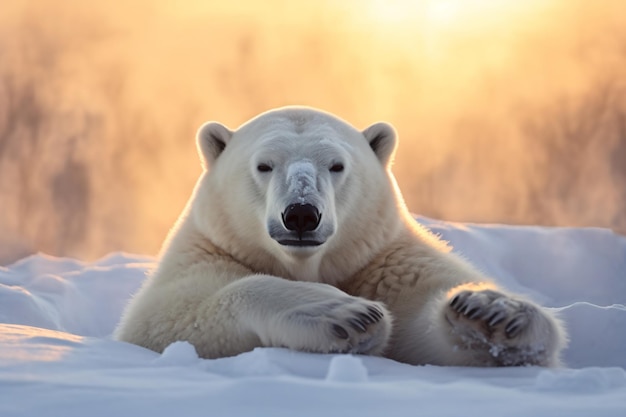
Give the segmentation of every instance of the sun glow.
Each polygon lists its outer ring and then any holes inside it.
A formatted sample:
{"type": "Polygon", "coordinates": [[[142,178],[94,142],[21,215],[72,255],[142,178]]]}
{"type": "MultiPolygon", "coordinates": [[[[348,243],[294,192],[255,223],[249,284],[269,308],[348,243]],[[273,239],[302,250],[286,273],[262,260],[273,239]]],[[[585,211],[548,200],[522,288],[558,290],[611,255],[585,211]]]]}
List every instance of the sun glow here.
{"type": "Polygon", "coordinates": [[[0,329],[2,330],[4,347],[0,354],[0,363],[9,363],[21,361],[31,361],[52,362],[57,361],[71,352],[73,348],[81,344],[83,337],[51,330],[20,325],[8,324],[0,324],[0,329]]]}
{"type": "Polygon", "coordinates": [[[514,17],[518,24],[520,17],[530,10],[537,10],[548,5],[549,1],[542,2],[534,1],[523,2],[499,0],[369,0],[369,12],[371,19],[383,25],[394,27],[398,29],[403,25],[409,24],[415,28],[426,26],[433,30],[455,29],[459,27],[490,25],[514,17]]]}
{"type": "Polygon", "coordinates": [[[432,1],[428,3],[426,10],[427,21],[434,25],[443,26],[451,24],[457,19],[460,9],[459,1],[447,0],[441,0],[437,1],[432,1]]]}
{"type": "MultiPolygon", "coordinates": [[[[375,32],[379,42],[384,43],[386,48],[413,60],[423,72],[428,72],[437,80],[457,78],[462,70],[457,61],[480,60],[479,56],[488,57],[490,64],[496,67],[506,65],[514,51],[507,45],[535,27],[541,27],[554,0],[528,0],[524,2],[509,0],[369,0],[367,10],[357,22],[369,33],[375,32]],[[469,45],[481,45],[478,49],[469,45]]],[[[356,1],[352,4],[352,9],[358,5],[356,1]]]]}
{"type": "Polygon", "coordinates": [[[369,10],[372,19],[384,24],[397,24],[409,20],[417,14],[421,14],[424,8],[423,3],[418,1],[413,2],[409,1],[395,0],[371,0],[369,6],[369,10]]]}

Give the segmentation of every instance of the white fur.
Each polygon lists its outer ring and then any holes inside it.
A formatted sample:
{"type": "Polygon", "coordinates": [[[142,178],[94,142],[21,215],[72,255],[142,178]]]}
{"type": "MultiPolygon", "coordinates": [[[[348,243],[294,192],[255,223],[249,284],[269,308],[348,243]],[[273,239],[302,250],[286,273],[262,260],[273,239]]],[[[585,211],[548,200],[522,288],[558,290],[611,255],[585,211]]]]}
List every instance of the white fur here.
{"type": "Polygon", "coordinates": [[[361,132],[332,115],[310,108],[290,107],[264,113],[234,131],[214,122],[205,124],[198,132],[198,147],[205,169],[187,206],[164,245],[158,266],[128,306],[116,331],[116,338],[159,351],[178,339],[191,342],[202,357],[212,358],[233,355],[261,346],[280,346],[312,352],[348,352],[381,355],[412,364],[469,365],[559,365],[559,354],[566,342],[565,330],[551,312],[527,300],[508,294],[452,253],[446,245],[414,222],[407,210],[389,168],[396,146],[395,130],[384,122],[375,124],[361,132]],[[318,226],[289,231],[284,219],[290,205],[313,205],[320,213],[318,226]],[[311,246],[293,246],[294,242],[308,241],[311,246]]]}

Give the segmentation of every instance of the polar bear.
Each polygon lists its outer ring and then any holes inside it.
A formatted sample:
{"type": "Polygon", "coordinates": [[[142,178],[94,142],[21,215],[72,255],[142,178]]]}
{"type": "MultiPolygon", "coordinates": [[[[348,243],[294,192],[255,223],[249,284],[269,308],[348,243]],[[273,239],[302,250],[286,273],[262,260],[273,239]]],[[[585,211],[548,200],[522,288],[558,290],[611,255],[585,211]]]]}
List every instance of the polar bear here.
{"type": "Polygon", "coordinates": [[[405,363],[467,366],[560,365],[559,355],[567,339],[562,323],[549,311],[524,298],[506,292],[451,251],[447,245],[414,221],[404,203],[390,169],[397,142],[395,129],[382,121],[360,131],[332,114],[306,107],[287,107],[265,112],[233,131],[215,121],[204,124],[197,133],[197,145],[204,170],[187,205],[164,244],[157,267],[126,308],[114,337],[160,352],[173,341],[189,341],[204,359],[235,355],[259,347],[285,347],[308,352],[380,355],[405,363]]]}

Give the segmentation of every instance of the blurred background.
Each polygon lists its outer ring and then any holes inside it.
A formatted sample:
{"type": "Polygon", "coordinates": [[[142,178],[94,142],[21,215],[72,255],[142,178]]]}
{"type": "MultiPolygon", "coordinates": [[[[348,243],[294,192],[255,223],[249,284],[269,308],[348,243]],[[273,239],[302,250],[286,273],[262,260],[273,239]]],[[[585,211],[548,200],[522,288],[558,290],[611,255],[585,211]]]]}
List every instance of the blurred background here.
{"type": "Polygon", "coordinates": [[[151,1],[4,0],[0,9],[0,265],[37,251],[89,260],[117,250],[154,255],[185,203],[201,170],[194,143],[195,130],[206,120],[217,120],[233,128],[262,111],[289,104],[311,105],[334,113],[361,129],[382,119],[395,125],[401,140],[394,170],[410,210],[418,214],[451,221],[564,226],[606,227],[626,233],[626,2],[619,0],[396,0],[375,0],[151,1]]]}

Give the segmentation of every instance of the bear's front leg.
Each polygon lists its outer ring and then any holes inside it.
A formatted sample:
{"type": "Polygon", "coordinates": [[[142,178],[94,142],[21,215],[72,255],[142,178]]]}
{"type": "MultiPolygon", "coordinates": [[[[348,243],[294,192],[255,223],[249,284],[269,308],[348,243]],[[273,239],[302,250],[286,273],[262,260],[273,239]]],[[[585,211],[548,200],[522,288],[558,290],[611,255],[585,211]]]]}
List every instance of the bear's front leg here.
{"type": "Polygon", "coordinates": [[[557,366],[559,362],[558,355],[564,343],[565,336],[560,323],[546,310],[534,303],[493,290],[481,290],[461,289],[452,291],[445,305],[444,317],[449,326],[450,335],[456,348],[474,355],[478,361],[484,360],[498,366],[538,365],[543,366],[557,366]]]}
{"type": "Polygon", "coordinates": [[[285,347],[297,350],[322,353],[349,353],[377,355],[382,353],[388,342],[391,332],[391,316],[382,303],[351,296],[334,287],[319,283],[291,281],[267,275],[255,275],[238,280],[229,285],[221,291],[219,303],[223,305],[231,304],[239,328],[255,334],[264,346],[285,347]]]}

